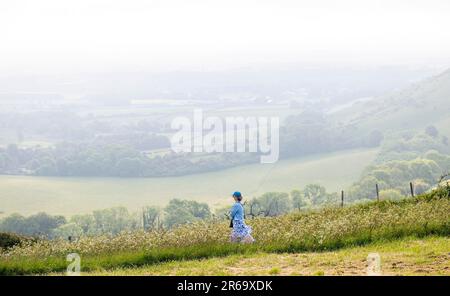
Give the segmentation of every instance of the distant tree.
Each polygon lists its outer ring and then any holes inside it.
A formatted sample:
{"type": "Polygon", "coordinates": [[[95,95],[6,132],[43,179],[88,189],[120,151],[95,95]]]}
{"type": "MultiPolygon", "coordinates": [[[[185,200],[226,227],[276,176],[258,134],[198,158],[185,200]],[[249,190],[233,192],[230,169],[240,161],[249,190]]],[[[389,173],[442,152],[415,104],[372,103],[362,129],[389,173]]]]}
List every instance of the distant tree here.
{"type": "Polygon", "coordinates": [[[311,201],[312,204],[317,205],[324,204],[329,202],[331,196],[326,192],[326,188],[320,185],[316,184],[308,184],[304,189],[303,191],[304,195],[307,200],[311,201]]]}
{"type": "Polygon", "coordinates": [[[27,226],[27,230],[28,234],[33,235],[43,236],[50,237],[52,234],[53,230],[60,226],[65,224],[66,220],[64,216],[52,216],[42,212],[31,216],[26,219],[27,226]]]}
{"type": "Polygon", "coordinates": [[[27,226],[26,219],[24,216],[17,214],[13,214],[0,220],[0,230],[4,231],[5,232],[11,232],[23,234],[29,234],[27,231],[27,226]]]}
{"type": "Polygon", "coordinates": [[[39,166],[36,170],[37,175],[44,176],[52,176],[57,175],[57,171],[58,172],[55,160],[50,157],[45,157],[39,162],[39,166]]]}
{"type": "Polygon", "coordinates": [[[450,169],[450,155],[442,154],[435,150],[430,150],[425,153],[424,157],[427,159],[435,161],[435,163],[439,166],[441,171],[449,171],[450,169]]]}
{"type": "Polygon", "coordinates": [[[261,203],[259,199],[258,198],[254,198],[249,200],[244,203],[244,207],[246,215],[247,216],[253,218],[258,216],[263,215],[264,212],[263,212],[261,203]]]}
{"type": "Polygon", "coordinates": [[[406,132],[402,132],[401,135],[402,139],[406,141],[408,141],[412,139],[415,135],[415,133],[411,131],[404,131],[406,132]]]}
{"type": "Polygon", "coordinates": [[[375,199],[376,197],[376,184],[378,184],[381,191],[384,188],[388,188],[387,184],[384,182],[375,178],[374,176],[366,175],[362,177],[362,179],[353,186],[350,188],[348,197],[349,196],[351,200],[364,199],[375,199]]]}
{"type": "Polygon", "coordinates": [[[183,200],[177,199],[173,199],[169,201],[169,204],[164,208],[165,216],[165,224],[169,227],[173,227],[175,226],[193,222],[200,220],[207,219],[211,217],[211,213],[208,205],[204,203],[199,203],[195,201],[183,200]]]}
{"type": "Polygon", "coordinates": [[[70,236],[73,240],[73,238],[77,238],[82,236],[84,234],[83,230],[80,226],[75,223],[69,223],[62,225],[53,230],[52,235],[54,237],[68,239],[70,236]]]}
{"type": "Polygon", "coordinates": [[[94,221],[95,225],[95,231],[104,234],[110,234],[114,235],[119,233],[125,231],[136,229],[139,223],[137,217],[133,215],[131,215],[125,207],[116,207],[108,209],[101,210],[97,210],[93,212],[94,221]]]}
{"type": "Polygon", "coordinates": [[[70,222],[75,224],[82,229],[83,233],[83,234],[90,235],[99,233],[96,228],[96,225],[94,217],[92,214],[86,214],[82,215],[75,215],[71,217],[70,222]]]}
{"type": "Polygon", "coordinates": [[[266,217],[272,216],[276,216],[287,213],[292,209],[292,205],[287,193],[275,192],[267,192],[261,196],[250,201],[246,206],[247,212],[251,212],[252,214],[265,216],[266,217]]]}
{"type": "MultiPolygon", "coordinates": [[[[218,220],[229,220],[230,218],[230,206],[223,206],[219,208],[216,208],[214,212],[213,217],[218,220]]],[[[244,202],[244,208],[248,205],[249,201],[245,201],[247,202],[244,202]]],[[[246,211],[247,215],[249,215],[248,211],[247,213],[246,211]]]]}
{"type": "Polygon", "coordinates": [[[311,201],[306,198],[302,191],[298,190],[292,190],[290,194],[291,199],[293,208],[299,210],[306,208],[306,207],[310,206],[311,202],[311,201]]]}
{"type": "Polygon", "coordinates": [[[431,183],[436,180],[436,176],[440,174],[441,173],[441,169],[440,168],[435,161],[431,160],[423,159],[415,159],[409,163],[410,167],[411,174],[415,180],[415,178],[418,178],[423,179],[431,183]]]}
{"type": "Polygon", "coordinates": [[[34,158],[32,159],[25,164],[25,167],[28,169],[36,172],[39,168],[41,165],[39,159],[34,158]]]}
{"type": "Polygon", "coordinates": [[[333,150],[330,143],[332,135],[329,130],[330,124],[325,119],[322,113],[310,110],[302,113],[301,115],[291,116],[286,119],[286,123],[280,131],[280,154],[285,157],[304,155],[326,151],[333,150]]]}
{"type": "Polygon", "coordinates": [[[434,138],[436,138],[439,134],[439,132],[435,126],[431,125],[427,127],[426,126],[425,133],[428,135],[434,138]]]}
{"type": "Polygon", "coordinates": [[[143,210],[143,226],[144,230],[148,230],[157,229],[161,227],[162,226],[161,215],[161,211],[159,208],[155,207],[144,207],[143,210]]]}
{"type": "Polygon", "coordinates": [[[392,177],[390,168],[384,167],[379,167],[377,168],[376,168],[371,171],[370,170],[370,175],[374,176],[378,181],[381,181],[387,183],[391,180],[392,177]]]}
{"type": "Polygon", "coordinates": [[[189,205],[190,210],[194,216],[195,217],[202,219],[207,219],[211,217],[211,212],[209,206],[205,203],[201,203],[193,201],[191,201],[190,200],[189,205]]]}
{"type": "Polygon", "coordinates": [[[142,162],[137,158],[133,158],[128,157],[121,159],[117,162],[115,170],[119,176],[126,177],[140,176],[141,174],[142,166],[142,162]]]}
{"type": "Polygon", "coordinates": [[[38,236],[51,237],[53,230],[67,222],[63,216],[52,216],[42,212],[28,217],[27,218],[17,214],[13,214],[9,216],[2,219],[0,223],[0,228],[2,231],[19,233],[25,235],[38,236]]]}

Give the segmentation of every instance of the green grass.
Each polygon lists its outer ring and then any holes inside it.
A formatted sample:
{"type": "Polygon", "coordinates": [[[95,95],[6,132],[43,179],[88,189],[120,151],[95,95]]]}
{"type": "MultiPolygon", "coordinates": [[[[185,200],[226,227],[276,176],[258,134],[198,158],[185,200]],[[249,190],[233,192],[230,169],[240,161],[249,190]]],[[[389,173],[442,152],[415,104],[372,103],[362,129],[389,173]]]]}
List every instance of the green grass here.
{"type": "Polygon", "coordinates": [[[16,176],[0,176],[0,194],[2,201],[0,210],[6,215],[16,212],[27,215],[42,211],[53,214],[71,215],[79,213],[87,213],[93,210],[107,208],[115,206],[124,206],[132,210],[140,209],[145,205],[164,205],[172,198],[192,199],[210,204],[213,207],[230,203],[230,193],[239,189],[248,198],[270,191],[279,191],[288,192],[292,190],[301,188],[307,184],[316,183],[326,186],[329,191],[337,191],[348,186],[359,177],[364,168],[375,158],[377,150],[353,150],[337,153],[313,156],[313,157],[282,160],[275,164],[260,164],[248,165],[216,172],[177,177],[159,178],[59,178],[16,176]]]}
{"type": "Polygon", "coordinates": [[[112,243],[113,249],[108,249],[108,240],[101,238],[89,240],[79,245],[55,242],[42,245],[37,244],[23,250],[18,248],[8,255],[0,256],[0,274],[39,274],[63,272],[67,266],[65,255],[72,252],[80,252],[82,259],[82,269],[88,272],[145,266],[174,261],[196,260],[237,255],[248,255],[260,253],[268,253],[275,254],[307,252],[327,252],[351,247],[362,246],[379,242],[389,242],[408,237],[422,238],[432,235],[448,237],[450,233],[450,207],[449,192],[443,189],[436,192],[416,198],[395,202],[384,201],[379,203],[373,202],[341,209],[326,209],[314,212],[296,214],[273,218],[251,220],[257,243],[250,245],[225,243],[228,229],[222,225],[211,225],[206,228],[194,225],[179,229],[167,236],[158,237],[159,245],[155,242],[154,247],[145,249],[150,242],[148,238],[143,240],[144,245],[132,247],[139,241],[139,236],[129,237],[125,233],[120,241],[112,243]],[[84,251],[86,246],[93,246],[90,251],[84,251]]]}
{"type": "Polygon", "coordinates": [[[389,242],[381,241],[363,246],[351,247],[335,251],[321,252],[272,254],[260,252],[253,254],[237,254],[229,256],[206,259],[181,261],[173,261],[133,268],[119,268],[82,273],[82,275],[176,275],[188,276],[209,275],[309,275],[366,275],[367,257],[369,253],[378,253],[381,258],[381,274],[386,275],[450,275],[450,237],[443,237],[431,236],[421,239],[410,237],[389,242]]]}

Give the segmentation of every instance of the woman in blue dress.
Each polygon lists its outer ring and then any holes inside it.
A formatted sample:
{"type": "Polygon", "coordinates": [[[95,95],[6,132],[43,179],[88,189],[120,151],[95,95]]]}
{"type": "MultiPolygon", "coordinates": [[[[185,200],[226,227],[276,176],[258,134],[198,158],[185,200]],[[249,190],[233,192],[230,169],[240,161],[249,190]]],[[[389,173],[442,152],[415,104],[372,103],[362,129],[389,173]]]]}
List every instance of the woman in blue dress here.
{"type": "Polygon", "coordinates": [[[242,199],[242,194],[239,192],[234,192],[233,195],[235,202],[231,209],[231,223],[233,229],[231,235],[231,242],[235,242],[251,243],[255,241],[251,235],[252,230],[251,227],[246,225],[244,219],[244,209],[241,203],[242,199]]]}

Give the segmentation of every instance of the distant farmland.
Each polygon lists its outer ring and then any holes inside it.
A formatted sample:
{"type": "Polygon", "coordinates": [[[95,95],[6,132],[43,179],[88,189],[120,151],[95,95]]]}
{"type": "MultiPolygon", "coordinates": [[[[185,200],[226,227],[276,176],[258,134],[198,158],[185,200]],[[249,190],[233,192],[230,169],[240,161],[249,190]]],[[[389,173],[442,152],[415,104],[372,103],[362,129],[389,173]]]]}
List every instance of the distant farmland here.
{"type": "Polygon", "coordinates": [[[242,191],[246,197],[252,197],[270,191],[279,191],[288,192],[294,189],[299,189],[310,183],[317,183],[326,187],[328,191],[338,191],[356,181],[365,167],[372,162],[378,150],[355,150],[304,158],[297,158],[279,161],[275,164],[257,164],[243,166],[216,172],[177,177],[155,178],[60,178],[21,176],[0,176],[0,211],[4,212],[2,216],[16,212],[22,214],[27,215],[42,211],[54,214],[70,215],[89,212],[93,210],[117,206],[124,206],[132,210],[138,209],[145,205],[164,205],[172,198],[192,199],[205,202],[215,207],[231,202],[230,193],[236,190],[242,191]]]}

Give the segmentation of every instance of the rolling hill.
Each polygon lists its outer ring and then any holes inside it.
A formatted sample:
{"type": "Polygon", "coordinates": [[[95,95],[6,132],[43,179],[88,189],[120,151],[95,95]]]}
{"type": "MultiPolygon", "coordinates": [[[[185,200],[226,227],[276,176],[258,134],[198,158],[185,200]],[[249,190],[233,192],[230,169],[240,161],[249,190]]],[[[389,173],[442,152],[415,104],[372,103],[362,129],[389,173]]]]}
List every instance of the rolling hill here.
{"type": "Polygon", "coordinates": [[[446,135],[450,137],[450,130],[448,129],[450,117],[450,69],[438,75],[414,84],[402,90],[389,93],[385,95],[369,100],[359,101],[350,106],[330,115],[334,120],[342,125],[352,125],[362,133],[377,129],[386,132],[396,132],[404,130],[423,129],[429,125],[434,124],[441,128],[446,135]]]}
{"type": "MultiPolygon", "coordinates": [[[[257,242],[251,245],[230,243],[228,221],[206,221],[177,227],[170,230],[164,229],[149,231],[124,232],[114,237],[104,236],[88,237],[84,236],[75,241],[41,239],[27,242],[5,250],[0,250],[0,274],[10,275],[15,274],[42,274],[63,272],[67,269],[66,255],[71,252],[76,252],[83,258],[81,267],[83,272],[98,272],[129,268],[152,267],[171,261],[178,263],[171,266],[176,269],[179,263],[188,260],[196,260],[230,256],[263,254],[269,258],[274,254],[292,254],[325,251],[333,251],[379,243],[393,242],[410,237],[421,239],[431,236],[446,237],[450,236],[450,187],[444,186],[432,192],[413,198],[396,201],[371,202],[342,208],[326,208],[316,211],[308,211],[273,217],[246,219],[253,228],[253,234],[257,242]]],[[[437,249],[447,265],[448,254],[442,254],[442,250],[448,246],[448,240],[441,240],[437,249]]],[[[201,266],[203,261],[196,261],[201,266]]],[[[191,270],[195,270],[195,263],[191,270]]],[[[314,266],[312,261],[309,266],[314,266]]]]}

